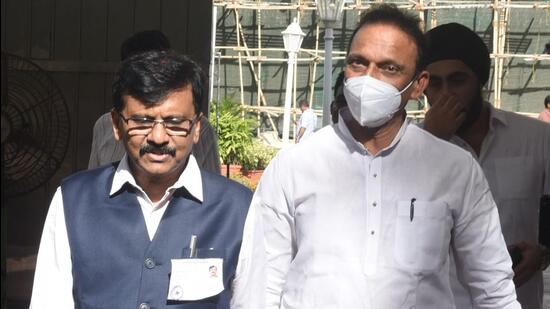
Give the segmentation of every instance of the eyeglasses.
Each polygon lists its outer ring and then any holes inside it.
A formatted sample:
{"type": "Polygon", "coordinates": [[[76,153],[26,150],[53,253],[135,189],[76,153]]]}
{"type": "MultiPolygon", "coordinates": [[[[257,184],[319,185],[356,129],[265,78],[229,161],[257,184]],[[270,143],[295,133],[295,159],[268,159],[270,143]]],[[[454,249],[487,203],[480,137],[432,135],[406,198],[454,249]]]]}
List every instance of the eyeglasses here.
{"type": "Polygon", "coordinates": [[[175,117],[166,118],[158,120],[149,117],[137,116],[132,116],[126,119],[119,111],[118,113],[121,118],[128,125],[128,134],[133,135],[148,135],[153,129],[156,124],[163,124],[167,134],[173,136],[182,136],[186,137],[190,134],[194,124],[200,120],[200,116],[197,116],[192,119],[187,119],[175,117]]]}

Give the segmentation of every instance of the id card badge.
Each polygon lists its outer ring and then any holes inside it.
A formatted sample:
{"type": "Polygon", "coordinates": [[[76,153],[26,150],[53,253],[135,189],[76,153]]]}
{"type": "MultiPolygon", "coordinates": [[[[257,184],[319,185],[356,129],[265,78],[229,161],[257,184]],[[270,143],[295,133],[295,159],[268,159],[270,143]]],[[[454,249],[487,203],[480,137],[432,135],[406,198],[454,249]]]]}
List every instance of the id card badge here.
{"type": "Polygon", "coordinates": [[[188,259],[171,259],[172,268],[167,299],[175,301],[191,301],[198,300],[214,296],[220,293],[224,290],[223,281],[223,258],[204,258],[202,259],[194,258],[188,259]]]}

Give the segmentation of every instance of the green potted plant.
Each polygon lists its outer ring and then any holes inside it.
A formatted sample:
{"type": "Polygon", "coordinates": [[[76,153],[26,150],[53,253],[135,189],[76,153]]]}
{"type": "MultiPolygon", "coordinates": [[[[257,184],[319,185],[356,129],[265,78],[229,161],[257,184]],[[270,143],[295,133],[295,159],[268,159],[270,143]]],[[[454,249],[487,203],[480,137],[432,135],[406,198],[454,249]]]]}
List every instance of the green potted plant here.
{"type": "Polygon", "coordinates": [[[253,140],[249,148],[246,152],[246,155],[241,163],[242,167],[242,172],[243,176],[247,178],[253,186],[254,190],[260,179],[264,169],[265,169],[271,160],[277,153],[277,149],[271,146],[265,144],[258,139],[253,139],[253,140]]]}
{"type": "Polygon", "coordinates": [[[226,176],[229,177],[230,164],[239,164],[245,161],[252,141],[253,120],[245,116],[246,114],[241,105],[226,97],[219,105],[214,103],[212,105],[210,121],[213,127],[217,126],[220,158],[222,163],[226,165],[226,176]],[[214,115],[218,115],[217,107],[219,107],[219,117],[217,122],[214,115]]]}
{"type": "Polygon", "coordinates": [[[253,139],[242,162],[242,169],[245,171],[264,170],[275,155],[277,153],[277,149],[271,146],[265,144],[258,139],[253,139]]]}

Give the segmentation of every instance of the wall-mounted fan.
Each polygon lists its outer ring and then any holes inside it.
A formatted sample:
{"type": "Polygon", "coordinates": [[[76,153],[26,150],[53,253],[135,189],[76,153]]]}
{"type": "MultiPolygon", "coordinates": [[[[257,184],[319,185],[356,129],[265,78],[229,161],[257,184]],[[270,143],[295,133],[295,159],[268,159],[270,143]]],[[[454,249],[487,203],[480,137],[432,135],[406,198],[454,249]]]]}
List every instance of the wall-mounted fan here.
{"type": "Polygon", "coordinates": [[[30,61],[15,55],[2,52],[1,57],[2,84],[1,113],[2,176],[3,193],[8,197],[20,195],[34,190],[49,180],[60,166],[67,151],[70,133],[70,121],[68,108],[65,100],[59,88],[48,73],[30,61]]]}

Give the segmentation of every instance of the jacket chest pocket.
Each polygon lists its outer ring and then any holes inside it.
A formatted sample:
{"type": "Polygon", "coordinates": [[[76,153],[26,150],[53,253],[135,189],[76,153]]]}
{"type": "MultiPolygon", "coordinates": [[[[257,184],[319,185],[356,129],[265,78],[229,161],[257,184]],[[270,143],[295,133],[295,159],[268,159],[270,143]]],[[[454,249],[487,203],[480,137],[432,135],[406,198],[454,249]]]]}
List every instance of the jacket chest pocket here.
{"type": "Polygon", "coordinates": [[[397,218],[395,228],[394,255],[395,260],[399,268],[415,272],[431,272],[441,268],[448,255],[448,249],[450,241],[451,219],[450,213],[447,204],[441,202],[407,201],[400,201],[397,205],[397,218]]]}

